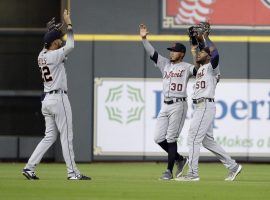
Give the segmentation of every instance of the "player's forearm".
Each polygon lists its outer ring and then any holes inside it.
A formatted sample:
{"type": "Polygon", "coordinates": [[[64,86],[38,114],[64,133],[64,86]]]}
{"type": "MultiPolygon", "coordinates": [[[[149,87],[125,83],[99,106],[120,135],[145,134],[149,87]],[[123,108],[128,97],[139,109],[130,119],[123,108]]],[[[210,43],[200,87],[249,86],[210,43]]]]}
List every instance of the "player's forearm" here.
{"type": "Polygon", "coordinates": [[[214,50],[211,54],[211,62],[212,66],[214,69],[218,66],[219,62],[219,55],[217,49],[215,52],[214,50]]]}
{"type": "Polygon", "coordinates": [[[199,68],[199,63],[198,65],[196,58],[197,60],[197,52],[198,54],[197,49],[192,49],[191,51],[193,62],[194,65],[196,70],[200,69],[199,68]]]}
{"type": "Polygon", "coordinates": [[[204,38],[205,43],[207,47],[209,47],[211,54],[211,63],[213,68],[216,68],[218,66],[219,60],[219,54],[217,49],[215,45],[210,39],[208,36],[204,38]]]}
{"type": "Polygon", "coordinates": [[[157,64],[159,57],[159,55],[157,51],[155,51],[155,50],[148,40],[145,38],[142,39],[142,40],[144,47],[146,51],[150,56],[150,58],[153,62],[157,64]]]}
{"type": "Polygon", "coordinates": [[[145,49],[148,55],[149,54],[152,58],[155,52],[155,49],[154,48],[147,39],[142,39],[142,42],[145,49]]]}
{"type": "Polygon", "coordinates": [[[66,56],[69,52],[71,52],[74,47],[74,36],[73,31],[71,26],[69,26],[67,30],[67,39],[66,44],[64,49],[65,53],[66,56]]]}
{"type": "Polygon", "coordinates": [[[218,52],[217,48],[213,42],[212,42],[208,36],[204,37],[204,42],[207,48],[208,47],[210,49],[211,55],[213,51],[214,52],[215,50],[216,53],[214,54],[218,54],[218,52]]]}

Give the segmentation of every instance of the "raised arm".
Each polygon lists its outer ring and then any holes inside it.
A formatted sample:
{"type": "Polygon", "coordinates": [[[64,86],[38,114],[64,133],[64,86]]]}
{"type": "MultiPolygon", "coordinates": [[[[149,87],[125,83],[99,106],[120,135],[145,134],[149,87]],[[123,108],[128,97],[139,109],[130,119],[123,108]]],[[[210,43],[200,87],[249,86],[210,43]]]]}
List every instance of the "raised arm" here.
{"type": "Polygon", "coordinates": [[[66,10],[65,9],[63,16],[64,22],[66,23],[67,27],[67,40],[65,46],[63,47],[64,49],[64,54],[66,55],[72,51],[74,47],[74,37],[73,33],[71,20],[70,17],[70,13],[66,10]]]}
{"type": "Polygon", "coordinates": [[[196,76],[198,70],[200,66],[198,62],[197,64],[196,57],[197,59],[198,49],[198,45],[192,45],[191,43],[191,51],[194,67],[194,68],[192,72],[193,76],[196,76]]]}
{"type": "Polygon", "coordinates": [[[166,65],[167,64],[171,61],[170,60],[164,57],[159,54],[158,53],[150,43],[147,39],[147,36],[149,33],[146,26],[143,24],[142,23],[139,27],[140,31],[140,37],[141,35],[143,45],[147,53],[148,54],[150,55],[150,59],[154,61],[156,67],[158,67],[162,73],[162,74],[164,73],[164,69],[166,65]]]}
{"type": "Polygon", "coordinates": [[[158,54],[155,50],[154,48],[147,39],[147,36],[149,33],[147,29],[146,25],[142,24],[141,23],[139,27],[140,29],[140,37],[141,35],[143,45],[148,55],[150,55],[150,57],[156,64],[158,59],[158,54]]]}
{"type": "Polygon", "coordinates": [[[211,54],[211,62],[212,66],[214,69],[218,66],[219,62],[219,54],[217,49],[214,43],[210,40],[209,35],[209,33],[205,33],[203,36],[204,40],[206,46],[209,47],[211,54]]]}
{"type": "Polygon", "coordinates": [[[193,63],[196,69],[197,69],[198,71],[199,65],[196,60],[198,52],[198,45],[191,45],[191,52],[193,60],[193,63]]]}

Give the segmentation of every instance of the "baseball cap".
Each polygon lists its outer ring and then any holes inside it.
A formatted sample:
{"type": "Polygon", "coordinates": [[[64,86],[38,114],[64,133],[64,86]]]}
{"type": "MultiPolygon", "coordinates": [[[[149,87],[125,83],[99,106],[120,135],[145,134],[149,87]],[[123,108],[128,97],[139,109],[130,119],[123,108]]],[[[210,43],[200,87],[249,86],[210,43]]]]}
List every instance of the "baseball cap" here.
{"type": "Polygon", "coordinates": [[[205,48],[201,49],[201,51],[205,51],[209,56],[211,56],[211,52],[209,48],[210,47],[203,47],[205,48]]]}
{"type": "Polygon", "coordinates": [[[55,30],[48,31],[44,36],[43,40],[45,44],[51,44],[54,40],[59,39],[61,39],[63,35],[61,31],[57,30],[53,29],[55,30]]]}
{"type": "Polygon", "coordinates": [[[173,51],[178,52],[186,53],[186,48],[183,44],[179,43],[173,43],[175,44],[171,47],[167,48],[169,51],[173,51]]]}

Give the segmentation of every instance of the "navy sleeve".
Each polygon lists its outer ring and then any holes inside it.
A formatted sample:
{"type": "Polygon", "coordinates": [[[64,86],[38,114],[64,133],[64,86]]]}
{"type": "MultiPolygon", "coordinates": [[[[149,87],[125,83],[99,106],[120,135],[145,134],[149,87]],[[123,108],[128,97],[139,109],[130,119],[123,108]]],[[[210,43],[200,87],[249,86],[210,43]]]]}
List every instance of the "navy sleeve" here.
{"type": "Polygon", "coordinates": [[[218,65],[219,63],[219,54],[216,48],[215,50],[211,52],[211,63],[214,70],[218,65]]]}
{"type": "Polygon", "coordinates": [[[152,60],[157,64],[158,59],[158,55],[157,51],[155,51],[153,56],[150,56],[151,61],[152,60]]]}
{"type": "Polygon", "coordinates": [[[196,68],[194,66],[193,72],[193,76],[196,76],[197,72],[196,68]]]}

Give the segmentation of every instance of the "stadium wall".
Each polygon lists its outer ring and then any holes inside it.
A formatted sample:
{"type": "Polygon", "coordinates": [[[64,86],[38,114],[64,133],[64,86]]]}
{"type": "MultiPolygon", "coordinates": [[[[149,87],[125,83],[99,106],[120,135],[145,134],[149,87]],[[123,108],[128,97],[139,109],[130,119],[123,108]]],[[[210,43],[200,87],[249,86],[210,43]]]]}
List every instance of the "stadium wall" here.
{"type": "MultiPolygon", "coordinates": [[[[174,42],[177,36],[181,36],[179,40],[183,39],[183,43],[188,46],[188,41],[184,38],[185,30],[181,30],[165,31],[160,29],[160,20],[161,0],[139,0],[135,1],[127,0],[114,0],[112,5],[112,1],[102,0],[77,0],[70,2],[74,30],[77,37],[76,46],[74,50],[69,57],[67,64],[69,95],[72,106],[73,113],[74,135],[74,148],[77,161],[87,162],[93,160],[94,104],[94,80],[99,77],[130,78],[160,78],[160,73],[153,65],[146,54],[139,40],[136,36],[138,33],[138,26],[141,22],[147,24],[152,35],[157,36],[165,34],[168,35],[152,41],[153,46],[163,55],[168,55],[166,48],[174,42]],[[121,34],[119,39],[115,41],[114,36],[121,34]],[[84,35],[88,39],[82,39],[84,35]]],[[[215,40],[219,49],[221,56],[221,71],[223,79],[268,79],[270,72],[268,68],[268,56],[270,52],[269,43],[269,38],[260,36],[270,34],[266,31],[258,33],[251,30],[247,31],[231,31],[213,30],[213,35],[221,37],[215,40]],[[256,40],[248,36],[259,35],[260,42],[256,42],[256,40]]],[[[0,137],[0,146],[1,158],[10,158],[21,159],[29,157],[36,144],[42,135],[43,128],[32,130],[34,126],[27,126],[28,131],[33,133],[29,136],[24,132],[11,136],[7,133],[0,137]],[[35,132],[38,137],[35,137],[35,132]]],[[[62,161],[61,149],[59,140],[49,153],[46,158],[62,161]]],[[[22,124],[31,121],[41,119],[39,107],[39,99],[35,98],[33,105],[36,106],[33,112],[38,113],[36,118],[27,117],[21,120],[22,124]]],[[[39,77],[38,72],[30,76],[38,77],[34,81],[39,87],[32,88],[36,91],[40,91],[39,77]]],[[[36,66],[26,63],[24,66],[30,71],[36,66]]],[[[188,52],[185,59],[187,61],[191,61],[191,54],[188,52]]],[[[16,126],[13,121],[4,121],[11,126],[16,126]]],[[[5,81],[4,86],[6,91],[9,83],[5,81]]],[[[42,36],[40,33],[37,37],[42,41],[42,36]]],[[[2,55],[5,54],[5,48],[2,49],[2,55]]],[[[133,159],[148,159],[146,158],[138,157],[133,159]]],[[[5,74],[3,67],[0,74],[5,74]]],[[[15,54],[24,55],[20,51],[15,54]]],[[[1,80],[6,80],[3,75],[1,80]]],[[[108,156],[103,159],[111,159],[108,156]]],[[[119,159],[119,157],[113,157],[113,159],[119,159]]],[[[40,49],[35,48],[36,52],[40,49]]]]}

